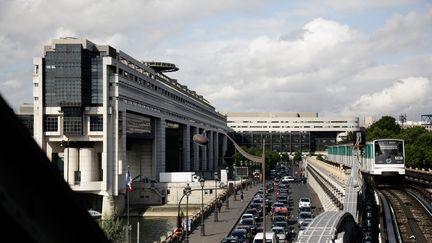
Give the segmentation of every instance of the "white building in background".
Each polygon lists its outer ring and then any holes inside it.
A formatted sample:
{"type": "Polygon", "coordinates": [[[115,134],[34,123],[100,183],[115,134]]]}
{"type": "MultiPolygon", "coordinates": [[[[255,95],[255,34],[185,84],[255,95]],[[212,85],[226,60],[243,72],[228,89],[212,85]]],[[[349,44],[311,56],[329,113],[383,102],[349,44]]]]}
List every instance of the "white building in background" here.
{"type": "MultiPolygon", "coordinates": [[[[44,57],[34,58],[33,87],[34,111],[34,138],[50,159],[58,168],[71,188],[79,193],[88,206],[101,211],[106,215],[113,214],[114,207],[121,211],[124,207],[125,184],[125,173],[130,170],[131,175],[141,181],[158,180],[160,172],[192,171],[210,172],[225,168],[223,157],[227,147],[226,137],[221,133],[230,131],[226,124],[226,118],[218,112],[201,96],[163,73],[179,70],[174,64],[157,62],[142,62],[108,45],[97,45],[85,39],[65,38],[53,40],[51,44],[44,47],[44,57]],[[192,140],[194,133],[207,133],[209,144],[205,147],[196,145],[192,140]]],[[[131,196],[135,203],[162,203],[168,190],[159,190],[147,186],[136,189],[131,196]]]]}
{"type": "Polygon", "coordinates": [[[343,136],[350,132],[359,130],[359,117],[318,117],[318,112],[226,112],[228,126],[236,132],[236,140],[240,145],[257,147],[261,146],[263,137],[265,138],[267,146],[273,150],[281,152],[291,152],[300,151],[304,152],[325,150],[326,146],[335,144],[338,135],[343,136]]]}

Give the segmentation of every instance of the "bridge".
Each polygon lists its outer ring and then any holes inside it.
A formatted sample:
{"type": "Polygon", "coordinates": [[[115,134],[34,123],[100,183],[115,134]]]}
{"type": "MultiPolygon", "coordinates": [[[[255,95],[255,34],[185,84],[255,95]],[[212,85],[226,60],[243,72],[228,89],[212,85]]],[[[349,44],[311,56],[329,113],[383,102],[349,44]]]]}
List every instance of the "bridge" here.
{"type": "Polygon", "coordinates": [[[357,223],[358,221],[358,214],[357,210],[359,187],[355,182],[361,180],[358,178],[353,178],[357,174],[353,172],[351,176],[346,175],[342,168],[320,161],[312,157],[309,157],[303,161],[306,169],[308,181],[318,194],[326,211],[316,217],[306,229],[299,236],[297,242],[326,242],[330,241],[339,242],[354,242],[358,239],[361,239],[361,230],[357,223]]]}

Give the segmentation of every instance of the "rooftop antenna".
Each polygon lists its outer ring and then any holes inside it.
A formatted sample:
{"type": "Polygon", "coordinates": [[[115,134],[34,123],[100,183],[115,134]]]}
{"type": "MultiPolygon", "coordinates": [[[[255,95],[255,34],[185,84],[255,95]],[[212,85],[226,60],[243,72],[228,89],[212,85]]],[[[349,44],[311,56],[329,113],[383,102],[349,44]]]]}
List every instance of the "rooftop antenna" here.
{"type": "Polygon", "coordinates": [[[399,116],[399,120],[402,126],[403,128],[404,126],[404,125],[407,119],[407,115],[405,114],[400,114],[399,116]]]}

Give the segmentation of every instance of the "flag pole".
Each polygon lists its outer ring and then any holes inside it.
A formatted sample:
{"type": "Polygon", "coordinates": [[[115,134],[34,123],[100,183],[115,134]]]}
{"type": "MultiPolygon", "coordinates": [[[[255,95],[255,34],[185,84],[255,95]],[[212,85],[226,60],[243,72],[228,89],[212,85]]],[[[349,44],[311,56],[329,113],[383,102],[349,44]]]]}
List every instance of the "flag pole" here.
{"type": "MultiPolygon", "coordinates": [[[[129,243],[130,228],[129,213],[129,197],[130,195],[129,184],[126,185],[127,199],[127,237],[128,235],[127,243],[129,243]]],[[[128,176],[130,177],[129,166],[128,164],[128,168],[127,175],[128,176]]]]}

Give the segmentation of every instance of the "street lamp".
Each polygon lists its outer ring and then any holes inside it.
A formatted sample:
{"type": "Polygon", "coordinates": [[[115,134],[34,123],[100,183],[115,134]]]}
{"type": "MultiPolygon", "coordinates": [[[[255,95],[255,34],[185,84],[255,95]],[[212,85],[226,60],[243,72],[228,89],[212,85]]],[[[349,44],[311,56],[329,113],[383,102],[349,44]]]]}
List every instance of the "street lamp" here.
{"type": "Polygon", "coordinates": [[[214,216],[214,222],[217,222],[218,220],[218,207],[217,192],[217,188],[218,176],[218,172],[216,172],[214,173],[215,187],[215,202],[214,204],[215,208],[214,213],[215,211],[214,216]]]}
{"type": "Polygon", "coordinates": [[[199,180],[201,188],[202,194],[201,207],[202,205],[201,220],[201,236],[205,236],[205,232],[204,217],[204,205],[203,201],[204,187],[205,182],[204,178],[201,177],[199,180]]]}
{"type": "MultiPolygon", "coordinates": [[[[226,209],[229,209],[229,197],[228,199],[229,196],[229,191],[230,193],[229,188],[228,186],[228,193],[226,193],[226,209]]],[[[229,176],[229,167],[226,167],[227,175],[227,179],[229,176]]]]}
{"type": "MultiPolygon", "coordinates": [[[[265,178],[265,139],[263,139],[263,144],[262,157],[249,154],[242,149],[235,141],[224,132],[220,132],[223,134],[233,143],[237,151],[245,157],[245,158],[255,162],[260,163],[262,164],[263,172],[263,188],[264,186],[263,195],[263,201],[262,205],[263,209],[263,216],[264,214],[263,221],[263,242],[266,242],[266,219],[265,214],[266,216],[265,206],[266,192],[265,187],[266,189],[265,178]]],[[[206,145],[208,142],[208,138],[204,135],[206,134],[195,134],[193,137],[193,141],[197,143],[202,145],[206,145]]],[[[203,186],[204,182],[202,185],[203,186]]]]}
{"type": "Polygon", "coordinates": [[[182,228],[181,222],[180,209],[181,202],[185,196],[187,197],[186,218],[187,216],[186,231],[186,238],[188,239],[188,220],[189,222],[188,215],[188,198],[191,193],[192,190],[188,183],[187,186],[184,188],[182,197],[180,199],[178,205],[177,225],[178,230],[179,229],[182,228]]]}
{"type": "Polygon", "coordinates": [[[183,191],[183,195],[186,195],[186,233],[185,231],[186,238],[185,242],[188,243],[189,243],[188,232],[189,228],[189,224],[188,209],[188,199],[191,193],[191,188],[188,183],[186,187],[185,187],[183,191]]]}

